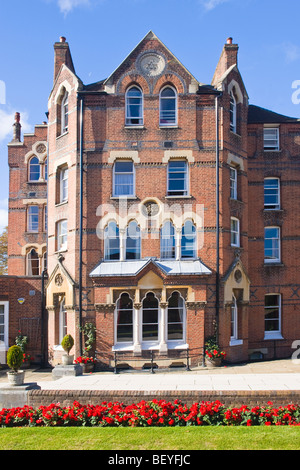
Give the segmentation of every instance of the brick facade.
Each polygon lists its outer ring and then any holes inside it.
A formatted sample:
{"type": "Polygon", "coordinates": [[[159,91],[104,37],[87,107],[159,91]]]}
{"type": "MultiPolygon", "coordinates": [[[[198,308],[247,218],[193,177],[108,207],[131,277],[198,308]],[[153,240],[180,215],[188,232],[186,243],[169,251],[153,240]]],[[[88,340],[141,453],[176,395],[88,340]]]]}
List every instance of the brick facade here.
{"type": "MultiPolygon", "coordinates": [[[[299,287],[297,279],[298,222],[292,212],[300,180],[297,166],[299,131],[297,119],[289,118],[249,105],[247,92],[238,68],[238,46],[229,38],[223,48],[211,85],[204,85],[197,81],[157,37],[151,31],[108,78],[85,86],[76,74],[68,43],[64,37],[54,45],[55,55],[54,81],[49,100],[48,125],[37,126],[33,135],[18,139],[18,115],[16,119],[14,139],[9,145],[10,186],[9,245],[9,274],[27,276],[28,251],[34,246],[42,259],[47,244],[47,278],[45,300],[48,316],[48,353],[51,364],[59,363],[62,352],[59,341],[67,331],[75,338],[74,355],[82,353],[84,344],[77,325],[93,322],[97,329],[95,351],[99,363],[106,367],[113,364],[114,353],[123,354],[124,362],[133,367],[147,364],[152,350],[159,364],[173,364],[189,351],[192,364],[202,363],[205,338],[214,334],[214,325],[217,320],[219,342],[231,363],[258,357],[270,358],[291,356],[293,343],[298,334],[299,287]],[[43,142],[48,148],[48,191],[42,177],[38,181],[28,182],[28,166],[33,155],[43,150],[43,142]],[[40,218],[37,233],[28,233],[28,207],[37,204],[43,212],[46,203],[48,208],[47,236],[40,218]],[[271,202],[280,192],[280,204],[265,206],[265,193],[271,202]],[[264,131],[267,135],[269,147],[264,149],[264,131]],[[171,232],[163,232],[171,221],[171,232]],[[266,227],[277,229],[265,232],[266,227]]],[[[39,159],[43,174],[45,152],[39,159]]]]}

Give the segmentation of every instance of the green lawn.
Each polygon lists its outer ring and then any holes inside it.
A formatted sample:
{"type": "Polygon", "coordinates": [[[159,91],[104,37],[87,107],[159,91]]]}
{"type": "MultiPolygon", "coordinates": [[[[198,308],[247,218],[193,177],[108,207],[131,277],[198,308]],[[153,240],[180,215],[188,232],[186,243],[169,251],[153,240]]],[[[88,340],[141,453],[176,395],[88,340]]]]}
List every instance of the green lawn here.
{"type": "Polygon", "coordinates": [[[209,426],[205,427],[171,428],[57,428],[0,428],[0,450],[135,450],[300,450],[300,427],[261,427],[218,427],[209,426]]]}

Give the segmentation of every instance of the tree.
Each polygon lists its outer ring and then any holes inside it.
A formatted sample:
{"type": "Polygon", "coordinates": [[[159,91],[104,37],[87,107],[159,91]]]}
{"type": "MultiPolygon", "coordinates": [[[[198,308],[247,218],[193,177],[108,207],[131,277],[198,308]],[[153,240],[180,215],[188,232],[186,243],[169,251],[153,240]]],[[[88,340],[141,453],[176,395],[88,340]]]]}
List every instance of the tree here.
{"type": "Polygon", "coordinates": [[[6,275],[7,273],[7,268],[8,248],[8,236],[7,227],[5,227],[1,235],[0,236],[0,275],[6,275]]]}

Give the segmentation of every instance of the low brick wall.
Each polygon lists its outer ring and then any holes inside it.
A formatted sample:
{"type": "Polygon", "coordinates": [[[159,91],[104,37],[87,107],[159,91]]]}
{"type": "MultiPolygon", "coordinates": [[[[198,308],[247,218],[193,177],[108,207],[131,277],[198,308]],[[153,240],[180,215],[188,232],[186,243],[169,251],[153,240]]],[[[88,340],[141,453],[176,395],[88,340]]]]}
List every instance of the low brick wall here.
{"type": "Polygon", "coordinates": [[[28,405],[36,407],[53,403],[59,403],[64,406],[70,405],[75,401],[79,401],[82,405],[91,404],[96,405],[104,401],[111,402],[119,401],[129,405],[133,403],[137,403],[143,400],[148,401],[155,399],[163,399],[173,402],[176,398],[189,405],[196,402],[220,400],[225,406],[236,406],[247,405],[249,406],[266,405],[269,400],[276,406],[286,405],[292,403],[300,403],[300,390],[290,391],[192,391],[159,391],[155,392],[139,391],[103,391],[99,390],[95,391],[77,390],[30,390],[28,393],[28,405]]]}

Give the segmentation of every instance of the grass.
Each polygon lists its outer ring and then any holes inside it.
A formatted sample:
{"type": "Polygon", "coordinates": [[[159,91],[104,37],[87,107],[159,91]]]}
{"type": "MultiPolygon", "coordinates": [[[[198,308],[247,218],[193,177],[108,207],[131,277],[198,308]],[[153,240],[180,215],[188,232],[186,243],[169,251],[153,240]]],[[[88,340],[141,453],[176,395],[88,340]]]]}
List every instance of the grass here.
{"type": "Polygon", "coordinates": [[[134,450],[138,451],[153,450],[175,450],[179,451],[194,450],[300,450],[300,427],[218,427],[208,426],[206,427],[172,428],[59,428],[0,428],[0,450],[106,450],[110,451],[123,450],[134,450]]]}

